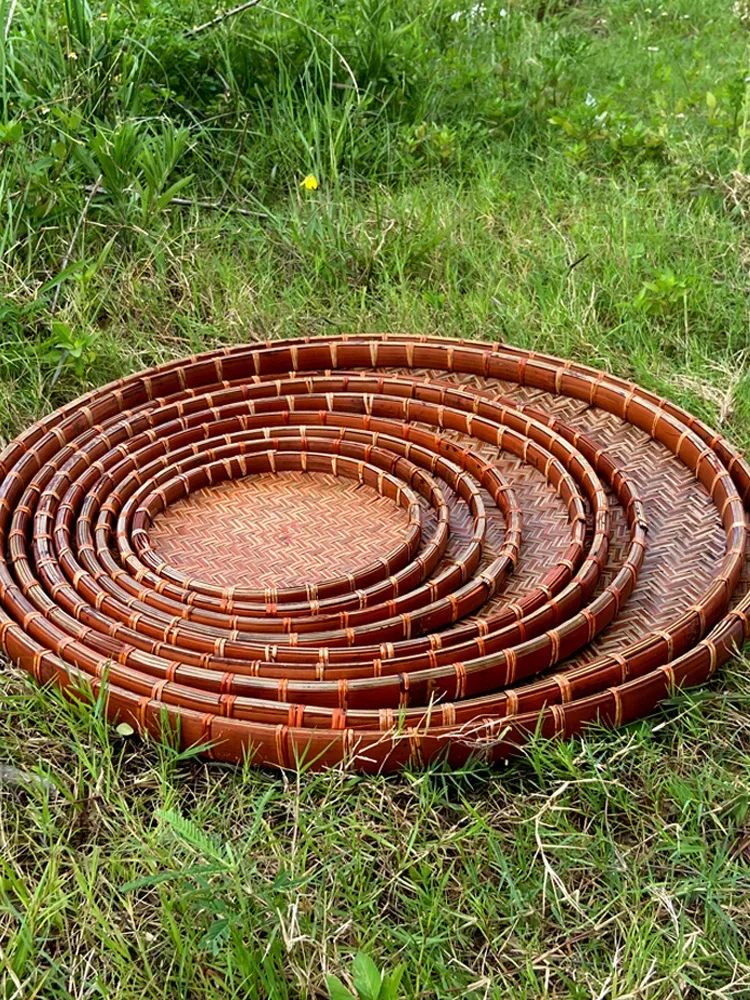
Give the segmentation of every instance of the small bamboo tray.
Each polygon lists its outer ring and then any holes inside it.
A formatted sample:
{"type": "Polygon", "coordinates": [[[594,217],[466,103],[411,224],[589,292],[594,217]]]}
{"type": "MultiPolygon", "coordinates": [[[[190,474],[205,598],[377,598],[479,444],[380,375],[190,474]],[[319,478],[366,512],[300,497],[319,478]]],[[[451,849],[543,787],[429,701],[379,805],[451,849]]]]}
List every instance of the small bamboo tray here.
{"type": "Polygon", "coordinates": [[[673,404],[605,372],[506,346],[425,338],[355,336],[242,346],[171,363],[95,390],[29,428],[0,456],[0,641],[5,652],[41,682],[106,689],[109,716],[159,736],[172,729],[183,746],[200,745],[208,758],[292,767],[345,763],[370,772],[442,758],[459,765],[472,755],[507,759],[536,731],[550,738],[574,735],[593,720],[616,727],[642,716],[680,686],[704,682],[750,635],[750,568],[747,524],[750,466],[724,439],[673,404]]]}

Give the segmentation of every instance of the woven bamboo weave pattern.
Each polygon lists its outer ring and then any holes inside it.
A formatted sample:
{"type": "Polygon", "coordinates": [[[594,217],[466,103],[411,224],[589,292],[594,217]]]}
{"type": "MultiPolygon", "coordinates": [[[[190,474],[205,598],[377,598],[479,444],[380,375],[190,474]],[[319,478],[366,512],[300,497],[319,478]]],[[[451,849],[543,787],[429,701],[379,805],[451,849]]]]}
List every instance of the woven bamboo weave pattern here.
{"type": "Polygon", "coordinates": [[[193,494],[176,503],[156,519],[150,534],[155,548],[169,563],[186,573],[224,587],[253,580],[258,587],[296,585],[358,569],[399,545],[405,534],[407,519],[401,510],[374,492],[333,476],[289,473],[287,477],[269,475],[228,483],[193,494]],[[342,552],[347,553],[349,562],[342,561],[342,552]]]}
{"type": "Polygon", "coordinates": [[[184,746],[198,745],[207,757],[286,767],[346,764],[366,771],[388,770],[441,758],[458,765],[474,754],[501,760],[517,752],[534,730],[550,738],[573,736],[593,720],[616,727],[646,714],[678,687],[705,682],[750,636],[750,467],[725,439],[670,402],[607,373],[504,345],[394,336],[324,338],[248,345],[172,362],[93,391],[32,426],[0,455],[0,640],[5,653],[43,683],[105,685],[108,715],[158,736],[168,724],[184,746]]]}

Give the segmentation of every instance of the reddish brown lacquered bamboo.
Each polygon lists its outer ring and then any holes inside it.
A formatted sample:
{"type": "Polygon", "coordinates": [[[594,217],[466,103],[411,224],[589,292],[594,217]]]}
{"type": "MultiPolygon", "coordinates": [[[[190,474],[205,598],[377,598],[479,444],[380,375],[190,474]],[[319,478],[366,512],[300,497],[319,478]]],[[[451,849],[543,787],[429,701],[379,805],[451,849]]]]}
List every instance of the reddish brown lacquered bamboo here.
{"type": "Polygon", "coordinates": [[[287,766],[347,762],[366,770],[389,769],[442,756],[457,764],[476,752],[495,760],[514,753],[532,731],[558,736],[576,733],[592,719],[617,726],[645,713],[677,686],[703,681],[749,636],[746,507],[750,499],[750,468],[726,441],[672,404],[606,373],[509,347],[423,338],[343,337],[238,347],[165,365],[90,393],[30,428],[0,457],[0,637],[4,650],[42,682],[106,684],[108,713],[157,734],[172,725],[183,745],[199,744],[208,756],[287,766]],[[312,494],[317,498],[311,524],[281,520],[281,499],[312,494]],[[368,543],[373,510],[347,481],[371,492],[390,544],[368,543]],[[226,507],[232,515],[217,532],[214,520],[226,507]],[[266,563],[274,570],[262,586],[255,579],[266,563]],[[345,515],[351,529],[344,544],[338,530],[345,515]],[[300,579],[288,580],[289,565],[302,566],[300,579]]]}

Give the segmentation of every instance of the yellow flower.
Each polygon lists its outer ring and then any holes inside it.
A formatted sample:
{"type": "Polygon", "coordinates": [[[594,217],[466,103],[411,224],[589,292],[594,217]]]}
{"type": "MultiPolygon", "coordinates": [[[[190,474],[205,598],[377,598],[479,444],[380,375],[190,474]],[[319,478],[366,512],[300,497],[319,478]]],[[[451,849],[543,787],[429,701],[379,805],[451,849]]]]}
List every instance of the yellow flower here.
{"type": "Polygon", "coordinates": [[[302,181],[300,186],[304,187],[307,191],[313,190],[317,190],[319,186],[317,178],[313,174],[309,174],[302,181]]]}
{"type": "Polygon", "coordinates": [[[78,59],[78,55],[75,51],[71,51],[67,53],[67,58],[70,60],[74,60],[74,61],[78,59]]]}

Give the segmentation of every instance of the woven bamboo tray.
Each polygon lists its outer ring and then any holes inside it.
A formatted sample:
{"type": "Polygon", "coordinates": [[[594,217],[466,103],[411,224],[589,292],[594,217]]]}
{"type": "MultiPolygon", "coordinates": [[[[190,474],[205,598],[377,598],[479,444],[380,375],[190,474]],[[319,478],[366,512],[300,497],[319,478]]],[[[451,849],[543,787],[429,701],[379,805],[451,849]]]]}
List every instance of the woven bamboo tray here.
{"type": "Polygon", "coordinates": [[[593,720],[617,727],[649,712],[676,688],[705,681],[750,635],[749,466],[727,441],[673,404],[607,373],[515,348],[472,342],[385,336],[288,341],[226,349],[124,378],[71,403],[28,429],[0,456],[0,641],[5,652],[41,682],[105,688],[109,716],[160,736],[172,729],[183,746],[200,745],[208,757],[293,767],[349,763],[365,771],[389,770],[442,757],[457,765],[472,755],[506,759],[536,730],[549,738],[573,735],[593,720]]]}

